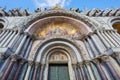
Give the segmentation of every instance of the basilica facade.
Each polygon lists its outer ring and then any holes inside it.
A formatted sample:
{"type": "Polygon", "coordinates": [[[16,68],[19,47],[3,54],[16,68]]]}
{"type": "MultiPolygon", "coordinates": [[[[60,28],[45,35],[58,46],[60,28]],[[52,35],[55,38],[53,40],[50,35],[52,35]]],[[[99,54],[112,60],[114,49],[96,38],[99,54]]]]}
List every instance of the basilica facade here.
{"type": "Polygon", "coordinates": [[[69,10],[64,9],[58,6],[53,7],[55,8],[46,9],[42,10],[38,7],[34,12],[30,12],[26,9],[22,11],[18,8],[10,10],[7,13],[4,8],[0,10],[0,80],[120,80],[120,24],[120,9],[106,10],[95,9],[91,10],[82,11],[78,9],[72,8],[69,10]]]}

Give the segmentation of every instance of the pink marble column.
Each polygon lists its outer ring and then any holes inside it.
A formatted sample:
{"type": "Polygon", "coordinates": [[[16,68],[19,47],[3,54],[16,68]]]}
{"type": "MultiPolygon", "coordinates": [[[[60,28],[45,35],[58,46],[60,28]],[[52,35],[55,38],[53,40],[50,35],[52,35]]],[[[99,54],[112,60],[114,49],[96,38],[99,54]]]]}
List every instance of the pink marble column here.
{"type": "Polygon", "coordinates": [[[83,80],[87,80],[83,69],[82,66],[80,67],[81,71],[83,80]]]}
{"type": "Polygon", "coordinates": [[[11,71],[13,66],[15,62],[16,61],[10,61],[10,62],[4,74],[3,75],[1,80],[7,80],[8,77],[10,72],[11,71]]]}
{"type": "Polygon", "coordinates": [[[103,80],[108,80],[107,77],[106,77],[104,72],[99,62],[98,64],[96,64],[99,70],[101,76],[103,80]]]}
{"type": "Polygon", "coordinates": [[[36,63],[33,76],[32,80],[35,80],[36,78],[37,69],[39,65],[39,63],[36,63]]]}
{"type": "Polygon", "coordinates": [[[113,75],[113,76],[115,79],[116,80],[120,80],[120,78],[117,73],[116,73],[114,69],[108,60],[107,62],[105,62],[108,66],[113,75]]]}
{"type": "Polygon", "coordinates": [[[14,80],[17,80],[18,79],[18,75],[24,62],[20,62],[20,63],[15,75],[14,80]]]}
{"type": "Polygon", "coordinates": [[[76,65],[74,65],[74,69],[76,78],[76,80],[79,80],[78,75],[76,68],[76,65]]]}

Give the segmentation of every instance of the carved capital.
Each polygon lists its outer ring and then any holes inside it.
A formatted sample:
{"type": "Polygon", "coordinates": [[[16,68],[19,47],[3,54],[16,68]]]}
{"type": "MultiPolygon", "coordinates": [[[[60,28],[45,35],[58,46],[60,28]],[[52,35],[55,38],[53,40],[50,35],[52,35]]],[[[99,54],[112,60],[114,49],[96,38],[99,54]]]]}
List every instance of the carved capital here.
{"type": "Polygon", "coordinates": [[[41,64],[39,62],[35,62],[35,68],[39,68],[37,67],[41,64]]]}
{"type": "Polygon", "coordinates": [[[16,54],[12,54],[14,55],[11,55],[11,61],[16,61],[18,59],[16,54]]]}
{"type": "Polygon", "coordinates": [[[20,64],[24,64],[26,62],[23,58],[21,61],[20,59],[20,64]]]}
{"type": "Polygon", "coordinates": [[[31,66],[33,65],[33,61],[28,61],[28,65],[31,66]]]}
{"type": "Polygon", "coordinates": [[[102,56],[101,59],[103,61],[109,61],[109,56],[102,56]]]}
{"type": "Polygon", "coordinates": [[[99,64],[100,63],[100,59],[96,59],[92,60],[94,63],[99,64]]]}

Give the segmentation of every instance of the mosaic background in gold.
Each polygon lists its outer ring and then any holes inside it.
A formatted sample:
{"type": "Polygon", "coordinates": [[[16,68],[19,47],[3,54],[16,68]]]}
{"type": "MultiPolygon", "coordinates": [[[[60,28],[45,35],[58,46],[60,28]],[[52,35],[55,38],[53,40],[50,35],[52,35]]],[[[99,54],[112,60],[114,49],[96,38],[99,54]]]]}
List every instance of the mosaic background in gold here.
{"type": "Polygon", "coordinates": [[[41,27],[40,25],[39,29],[37,29],[34,33],[35,36],[42,38],[46,37],[48,35],[53,35],[59,32],[60,34],[69,35],[74,35],[74,34],[79,32],[79,28],[69,23],[57,22],[52,22],[54,23],[50,23],[43,26],[41,27]]]}

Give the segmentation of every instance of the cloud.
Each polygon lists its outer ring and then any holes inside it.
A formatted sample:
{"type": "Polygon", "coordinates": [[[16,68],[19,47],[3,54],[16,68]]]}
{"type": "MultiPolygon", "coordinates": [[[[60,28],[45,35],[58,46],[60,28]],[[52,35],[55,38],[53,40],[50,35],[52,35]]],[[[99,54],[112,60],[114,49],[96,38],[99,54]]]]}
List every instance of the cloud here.
{"type": "Polygon", "coordinates": [[[71,0],[34,0],[34,1],[36,5],[36,7],[40,7],[43,8],[48,7],[52,7],[56,5],[57,4],[62,7],[68,6],[70,4],[71,0]]]}

